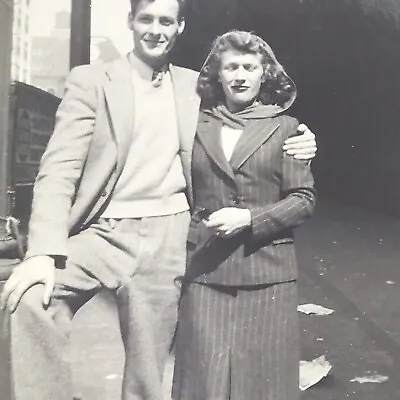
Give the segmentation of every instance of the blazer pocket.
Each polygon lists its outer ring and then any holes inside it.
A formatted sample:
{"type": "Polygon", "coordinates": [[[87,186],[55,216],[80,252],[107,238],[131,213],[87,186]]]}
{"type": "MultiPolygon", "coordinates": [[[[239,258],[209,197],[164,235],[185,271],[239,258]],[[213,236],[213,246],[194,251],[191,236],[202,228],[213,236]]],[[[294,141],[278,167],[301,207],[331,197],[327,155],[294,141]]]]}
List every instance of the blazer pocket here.
{"type": "Polygon", "coordinates": [[[294,243],[294,239],[292,238],[280,238],[272,241],[272,245],[274,246],[284,244],[290,244],[294,243]]]}

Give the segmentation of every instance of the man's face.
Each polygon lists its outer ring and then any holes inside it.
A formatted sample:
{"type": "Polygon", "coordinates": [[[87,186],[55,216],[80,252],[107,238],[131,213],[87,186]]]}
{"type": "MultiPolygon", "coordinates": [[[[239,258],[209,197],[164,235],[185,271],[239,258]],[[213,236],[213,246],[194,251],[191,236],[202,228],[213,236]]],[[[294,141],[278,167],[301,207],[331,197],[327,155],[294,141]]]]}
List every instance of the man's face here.
{"type": "Polygon", "coordinates": [[[134,14],[130,13],[128,22],[129,26],[133,33],[134,43],[134,53],[143,61],[153,67],[158,67],[165,62],[169,53],[173,46],[178,35],[183,32],[184,26],[184,20],[179,20],[179,5],[177,0],[153,0],[155,1],[142,0],[138,5],[134,14]]]}
{"type": "Polygon", "coordinates": [[[225,96],[225,101],[228,108],[232,111],[238,111],[243,109],[254,102],[260,90],[261,85],[263,81],[264,72],[262,62],[262,55],[247,53],[231,49],[223,52],[221,56],[221,63],[219,73],[219,80],[222,86],[225,96]]]}

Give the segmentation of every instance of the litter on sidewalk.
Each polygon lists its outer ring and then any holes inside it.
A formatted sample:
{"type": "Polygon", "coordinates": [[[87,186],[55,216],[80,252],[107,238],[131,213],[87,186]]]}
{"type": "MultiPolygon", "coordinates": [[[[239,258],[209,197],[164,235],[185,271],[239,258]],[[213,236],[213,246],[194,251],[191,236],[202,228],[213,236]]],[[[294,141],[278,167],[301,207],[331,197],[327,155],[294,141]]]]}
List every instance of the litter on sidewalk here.
{"type": "Polygon", "coordinates": [[[311,361],[300,361],[299,382],[299,387],[301,391],[303,391],[316,384],[326,377],[332,368],[332,366],[326,358],[325,355],[323,355],[311,361]]]}
{"type": "Polygon", "coordinates": [[[368,375],[361,377],[356,377],[350,380],[350,382],[365,383],[382,383],[388,380],[389,378],[386,376],[381,375],[377,374],[371,374],[373,375],[368,375]]]}
{"type": "Polygon", "coordinates": [[[318,305],[312,304],[305,304],[301,305],[298,305],[297,310],[302,313],[310,315],[310,314],[317,315],[328,315],[333,314],[334,310],[318,305]]]}

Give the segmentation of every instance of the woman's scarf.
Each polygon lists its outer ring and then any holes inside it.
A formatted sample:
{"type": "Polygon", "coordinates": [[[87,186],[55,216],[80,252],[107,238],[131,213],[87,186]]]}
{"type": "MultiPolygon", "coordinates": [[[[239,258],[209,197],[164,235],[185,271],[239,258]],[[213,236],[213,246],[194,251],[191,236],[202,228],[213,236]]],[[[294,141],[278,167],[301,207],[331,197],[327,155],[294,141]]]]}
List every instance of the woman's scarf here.
{"type": "Polygon", "coordinates": [[[281,107],[274,105],[265,105],[260,103],[256,103],[249,106],[243,110],[235,113],[231,112],[225,105],[221,104],[215,107],[211,110],[206,111],[219,120],[224,124],[234,129],[239,129],[243,130],[247,121],[254,119],[260,119],[269,118],[276,115],[279,111],[281,107]]]}

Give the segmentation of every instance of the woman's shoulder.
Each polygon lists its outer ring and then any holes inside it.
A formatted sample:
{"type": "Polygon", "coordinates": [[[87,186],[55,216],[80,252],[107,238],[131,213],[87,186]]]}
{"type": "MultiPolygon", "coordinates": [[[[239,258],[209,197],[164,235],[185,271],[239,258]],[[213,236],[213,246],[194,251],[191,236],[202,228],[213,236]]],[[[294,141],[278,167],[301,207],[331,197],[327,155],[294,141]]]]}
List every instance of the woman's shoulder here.
{"type": "Polygon", "coordinates": [[[298,119],[292,116],[286,114],[282,114],[273,118],[279,123],[280,132],[285,136],[288,137],[292,136],[296,134],[299,123],[298,119]]]}

